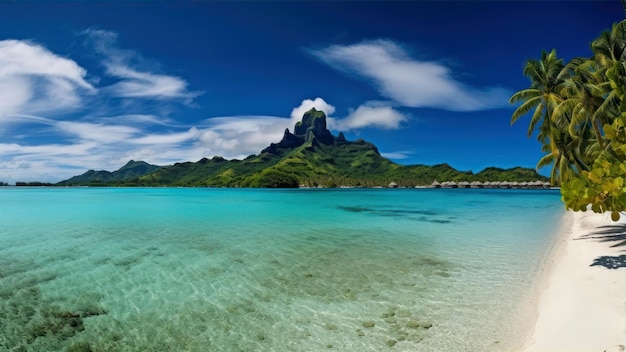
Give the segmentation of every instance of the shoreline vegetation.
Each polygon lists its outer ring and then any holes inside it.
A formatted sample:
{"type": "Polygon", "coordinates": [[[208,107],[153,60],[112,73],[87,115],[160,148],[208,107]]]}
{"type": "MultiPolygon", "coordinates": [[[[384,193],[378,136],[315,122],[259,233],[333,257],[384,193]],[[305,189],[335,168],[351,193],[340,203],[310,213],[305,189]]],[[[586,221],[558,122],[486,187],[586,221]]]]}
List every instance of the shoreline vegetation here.
{"type": "Polygon", "coordinates": [[[531,115],[527,133],[529,137],[536,135],[545,155],[537,162],[537,168],[551,165],[551,184],[560,186],[566,208],[579,211],[591,210],[596,213],[610,212],[612,221],[617,221],[626,207],[626,20],[622,20],[603,32],[590,43],[592,57],[577,57],[567,62],[557,56],[556,50],[543,51],[539,59],[528,59],[522,72],[530,80],[530,86],[513,94],[509,103],[518,104],[511,117],[511,124],[515,123],[523,116],[531,115]]]}
{"type": "MultiPolygon", "coordinates": [[[[310,187],[306,185],[300,185],[296,188],[310,189],[311,188],[337,188],[341,189],[362,188],[368,188],[372,189],[381,188],[399,188],[404,189],[408,188],[435,189],[506,189],[529,190],[555,190],[559,187],[551,187],[549,183],[540,181],[530,182],[511,182],[507,181],[501,182],[497,181],[493,182],[488,181],[483,183],[479,181],[470,182],[464,181],[460,182],[448,181],[441,183],[435,181],[429,185],[411,187],[401,186],[393,182],[386,186],[379,186],[369,187],[359,186],[341,185],[333,187],[326,187],[320,186],[314,187],[310,187]]],[[[87,185],[65,186],[51,183],[39,182],[18,182],[14,185],[4,184],[0,184],[0,187],[90,187],[117,187],[117,185],[87,185]]],[[[209,188],[211,186],[203,186],[209,188]]]]}
{"type": "Polygon", "coordinates": [[[530,86],[515,93],[510,99],[511,103],[518,104],[510,120],[513,125],[523,116],[529,115],[528,136],[536,136],[545,154],[538,162],[537,167],[551,166],[551,183],[560,187],[563,201],[572,221],[560,234],[557,246],[549,256],[545,269],[538,309],[533,335],[526,343],[525,352],[624,352],[626,348],[626,250],[626,222],[622,216],[626,210],[626,20],[622,20],[603,32],[590,43],[592,57],[576,57],[567,62],[557,56],[556,49],[542,52],[540,59],[531,59],[526,62],[523,72],[530,82],[530,86]]]}

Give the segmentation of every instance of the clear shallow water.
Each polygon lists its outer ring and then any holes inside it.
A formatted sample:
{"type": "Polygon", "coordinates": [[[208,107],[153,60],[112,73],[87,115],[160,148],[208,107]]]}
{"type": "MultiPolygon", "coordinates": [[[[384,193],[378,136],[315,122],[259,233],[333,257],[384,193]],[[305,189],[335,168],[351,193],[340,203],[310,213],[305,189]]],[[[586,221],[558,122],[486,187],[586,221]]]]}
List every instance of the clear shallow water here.
{"type": "Polygon", "coordinates": [[[516,318],[540,262],[553,242],[558,222],[564,212],[557,192],[500,190],[265,190],[237,189],[105,189],[8,188],[0,190],[0,350],[14,351],[362,351],[500,351],[512,348],[506,344],[522,332],[516,318]]]}

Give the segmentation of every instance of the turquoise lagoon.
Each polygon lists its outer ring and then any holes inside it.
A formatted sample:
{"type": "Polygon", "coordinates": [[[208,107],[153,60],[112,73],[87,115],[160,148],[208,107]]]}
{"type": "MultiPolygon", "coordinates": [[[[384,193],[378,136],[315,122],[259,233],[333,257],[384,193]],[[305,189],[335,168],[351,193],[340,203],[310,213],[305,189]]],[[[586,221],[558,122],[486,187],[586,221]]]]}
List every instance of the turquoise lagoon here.
{"type": "Polygon", "coordinates": [[[527,312],[533,286],[542,262],[555,242],[557,229],[564,212],[558,192],[521,190],[345,189],[327,190],[307,189],[291,190],[143,188],[6,188],[0,190],[0,351],[475,351],[502,351],[519,349],[517,338],[528,335],[527,312]]]}

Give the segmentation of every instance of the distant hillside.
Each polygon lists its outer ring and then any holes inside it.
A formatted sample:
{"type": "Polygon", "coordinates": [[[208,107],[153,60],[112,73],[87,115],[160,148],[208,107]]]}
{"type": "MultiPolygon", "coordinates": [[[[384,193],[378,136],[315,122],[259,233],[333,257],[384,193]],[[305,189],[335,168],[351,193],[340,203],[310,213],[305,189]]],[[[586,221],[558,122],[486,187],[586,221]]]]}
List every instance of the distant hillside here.
{"type": "Polygon", "coordinates": [[[251,155],[243,160],[227,160],[221,157],[204,158],[196,162],[185,162],[163,167],[132,161],[119,170],[111,173],[104,171],[91,171],[62,182],[61,184],[76,185],[173,186],[254,187],[296,187],[300,186],[315,187],[358,186],[365,187],[386,186],[391,182],[407,187],[429,185],[434,181],[523,181],[547,180],[531,169],[517,168],[506,170],[495,168],[488,168],[477,174],[459,171],[446,164],[432,166],[420,165],[399,165],[381,156],[376,146],[363,140],[347,141],[342,133],[337,136],[332,135],[326,125],[326,115],[322,112],[311,108],[295,126],[293,133],[286,129],[282,140],[269,146],[256,155],[251,155]]]}
{"type": "Polygon", "coordinates": [[[113,172],[105,171],[98,171],[90,170],[81,175],[73,177],[67,180],[58,183],[57,185],[62,186],[93,185],[98,185],[118,183],[122,182],[126,180],[136,178],[156,171],[162,168],[161,166],[152,165],[142,161],[136,162],[132,160],[118,170],[113,172]]]}
{"type": "MultiPolygon", "coordinates": [[[[509,181],[526,182],[530,181],[537,180],[537,172],[533,169],[519,167],[508,169],[504,169],[493,167],[489,167],[480,172],[476,176],[476,180],[482,182],[486,181],[499,182],[509,181]]],[[[547,178],[540,179],[538,180],[546,181],[549,179],[547,178]]]]}

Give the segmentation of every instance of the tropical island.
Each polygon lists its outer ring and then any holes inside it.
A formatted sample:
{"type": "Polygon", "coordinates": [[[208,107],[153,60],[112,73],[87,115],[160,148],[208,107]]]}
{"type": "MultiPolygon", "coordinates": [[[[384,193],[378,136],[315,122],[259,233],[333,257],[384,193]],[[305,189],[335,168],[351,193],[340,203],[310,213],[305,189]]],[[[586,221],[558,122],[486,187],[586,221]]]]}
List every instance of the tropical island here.
{"type": "MultiPolygon", "coordinates": [[[[626,336],[626,151],[626,21],[621,21],[591,42],[591,56],[565,60],[553,49],[525,62],[523,73],[531,82],[528,88],[505,94],[512,106],[511,126],[528,118],[528,137],[536,137],[544,154],[535,169],[490,167],[478,172],[460,171],[448,164],[402,165],[385,158],[376,145],[363,139],[348,140],[342,132],[335,135],[327,128],[327,114],[317,108],[297,110],[300,120],[257,154],[227,160],[208,146],[192,158],[213,157],[167,165],[155,165],[139,160],[151,153],[120,153],[108,160],[131,160],[116,171],[89,171],[60,182],[16,182],[17,189],[1,181],[0,268],[0,350],[92,351],[109,350],[232,350],[354,351],[369,350],[412,351],[421,350],[625,352],[626,336]],[[378,190],[382,188],[437,188],[560,189],[552,192],[401,190],[378,190]],[[263,188],[345,188],[368,189],[268,191],[263,188]],[[537,173],[549,167],[549,178],[537,173]]],[[[22,114],[8,117],[51,126],[93,142],[101,136],[91,130],[103,127],[119,140],[142,139],[138,129],[91,121],[56,123],[49,118],[22,114]]],[[[179,77],[147,74],[108,57],[107,61],[121,66],[106,68],[122,77],[113,88],[137,87],[127,80],[138,77],[179,83],[171,96],[193,100],[194,94],[179,77]]],[[[388,40],[373,42],[382,54],[391,48],[402,55],[386,62],[404,67],[419,63],[388,40]]],[[[330,63],[338,45],[317,53],[317,58],[330,63]]],[[[168,139],[170,149],[195,133],[183,133],[168,139]]],[[[553,25],[566,18],[537,17],[530,10],[524,20],[539,18],[553,25]]],[[[191,160],[188,151],[161,160],[191,160]]],[[[91,91],[105,88],[82,80],[73,78],[91,91]]],[[[149,116],[122,116],[146,123],[156,121],[149,116]]],[[[21,145],[4,143],[3,149],[11,153],[21,145]]],[[[7,44],[32,48],[32,44],[13,40],[7,44]]],[[[507,67],[517,63],[493,54],[507,67]]],[[[372,49],[372,41],[349,47],[372,49]]],[[[96,149],[85,148],[81,153],[99,156],[96,149]]],[[[94,167],[82,165],[71,173],[94,167]]],[[[454,153],[462,145],[456,137],[454,153]]],[[[116,35],[108,32],[107,43],[116,35]]],[[[450,155],[442,159],[454,164],[450,155]]]]}
{"type": "Polygon", "coordinates": [[[335,137],[327,128],[326,115],[312,107],[295,126],[293,134],[286,128],[282,140],[269,146],[256,155],[251,155],[243,160],[229,160],[216,156],[210,159],[204,158],[196,162],[177,163],[170,166],[155,166],[142,161],[130,161],[120,169],[114,172],[89,170],[85,173],[57,183],[56,186],[150,186],[225,187],[286,188],[309,187],[409,187],[429,186],[440,187],[460,187],[529,188],[547,188],[547,179],[532,169],[519,167],[508,169],[489,167],[475,174],[470,171],[459,171],[447,164],[433,165],[403,165],[397,164],[382,156],[375,145],[364,140],[348,141],[342,133],[335,137]]]}

